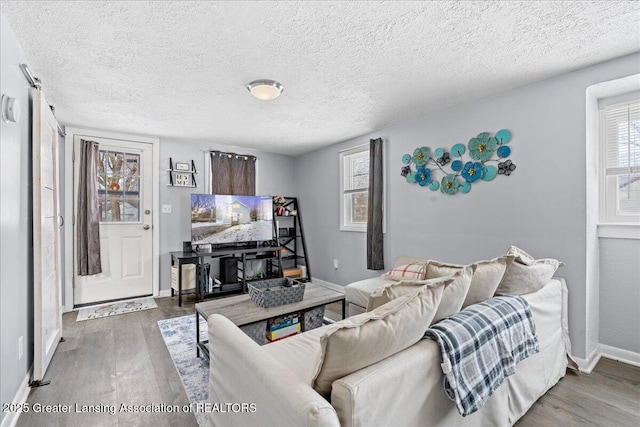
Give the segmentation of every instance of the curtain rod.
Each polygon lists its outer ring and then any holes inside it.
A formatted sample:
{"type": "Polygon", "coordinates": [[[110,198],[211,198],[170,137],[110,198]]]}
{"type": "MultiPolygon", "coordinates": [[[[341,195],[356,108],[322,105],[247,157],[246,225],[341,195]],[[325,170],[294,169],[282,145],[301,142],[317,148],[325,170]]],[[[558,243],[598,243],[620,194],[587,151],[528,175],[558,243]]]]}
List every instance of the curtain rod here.
{"type": "Polygon", "coordinates": [[[213,155],[213,156],[218,155],[226,155],[229,157],[234,156],[238,158],[244,157],[246,161],[247,160],[252,157],[254,161],[258,159],[258,157],[256,156],[251,155],[239,154],[231,152],[224,152],[216,150],[209,150],[209,153],[213,155]]]}

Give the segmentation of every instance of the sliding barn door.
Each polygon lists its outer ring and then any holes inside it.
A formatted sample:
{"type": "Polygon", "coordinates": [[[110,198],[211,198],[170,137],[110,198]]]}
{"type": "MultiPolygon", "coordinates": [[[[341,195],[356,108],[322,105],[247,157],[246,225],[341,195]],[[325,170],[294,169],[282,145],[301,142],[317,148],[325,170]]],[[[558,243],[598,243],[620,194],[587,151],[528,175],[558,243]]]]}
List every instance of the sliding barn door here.
{"type": "Polygon", "coordinates": [[[61,288],[60,237],[58,219],[58,180],[57,123],[48,104],[40,90],[33,90],[33,207],[34,279],[34,353],[33,382],[42,380],[59,342],[61,335],[62,321],[61,288]]]}

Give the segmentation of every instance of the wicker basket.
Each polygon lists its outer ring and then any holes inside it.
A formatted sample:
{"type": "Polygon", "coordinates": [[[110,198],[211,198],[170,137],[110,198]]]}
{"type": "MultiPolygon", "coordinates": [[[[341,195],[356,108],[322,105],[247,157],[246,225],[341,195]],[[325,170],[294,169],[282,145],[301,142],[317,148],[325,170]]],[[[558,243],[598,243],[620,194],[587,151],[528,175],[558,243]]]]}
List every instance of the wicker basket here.
{"type": "Polygon", "coordinates": [[[248,284],[248,288],[251,300],[261,307],[266,308],[303,301],[305,288],[305,284],[288,278],[276,278],[255,282],[248,284]],[[291,286],[285,286],[286,282],[291,283],[291,286]]]}

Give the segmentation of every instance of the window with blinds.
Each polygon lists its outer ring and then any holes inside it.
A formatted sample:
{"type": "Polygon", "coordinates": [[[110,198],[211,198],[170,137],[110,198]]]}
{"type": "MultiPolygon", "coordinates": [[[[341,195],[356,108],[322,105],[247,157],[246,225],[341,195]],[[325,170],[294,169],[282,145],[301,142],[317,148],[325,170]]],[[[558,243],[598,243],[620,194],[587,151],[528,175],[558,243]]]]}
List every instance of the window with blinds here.
{"type": "Polygon", "coordinates": [[[341,172],[341,224],[340,229],[344,231],[366,231],[368,208],[369,166],[369,144],[357,147],[340,152],[339,156],[341,172]]]}
{"type": "Polygon", "coordinates": [[[603,157],[602,177],[603,195],[601,203],[601,222],[640,222],[640,101],[606,107],[601,112],[601,124],[602,136],[601,140],[603,157]]]}

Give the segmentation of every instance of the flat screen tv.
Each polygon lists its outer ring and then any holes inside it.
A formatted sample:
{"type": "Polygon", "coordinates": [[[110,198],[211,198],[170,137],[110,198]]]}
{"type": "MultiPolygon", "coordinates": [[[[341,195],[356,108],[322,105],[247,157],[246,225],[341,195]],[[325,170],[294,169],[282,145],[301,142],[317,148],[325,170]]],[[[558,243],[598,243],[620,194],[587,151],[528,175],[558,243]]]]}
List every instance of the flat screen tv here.
{"type": "Polygon", "coordinates": [[[191,241],[193,245],[204,245],[208,244],[219,245],[241,243],[269,241],[273,240],[273,198],[269,196],[249,196],[198,194],[191,194],[191,241]]]}

